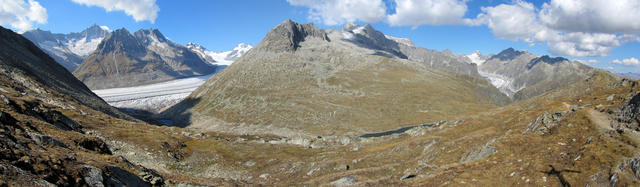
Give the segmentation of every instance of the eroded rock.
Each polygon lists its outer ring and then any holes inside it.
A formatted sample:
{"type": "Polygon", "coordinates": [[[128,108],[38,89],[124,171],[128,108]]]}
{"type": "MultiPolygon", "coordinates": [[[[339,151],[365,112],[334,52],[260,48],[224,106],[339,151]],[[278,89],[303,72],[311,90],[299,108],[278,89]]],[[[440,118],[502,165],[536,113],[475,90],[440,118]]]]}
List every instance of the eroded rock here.
{"type": "Polygon", "coordinates": [[[564,111],[560,112],[556,112],[551,114],[547,112],[546,112],[537,118],[537,119],[530,123],[523,133],[536,133],[541,135],[549,133],[552,129],[558,126],[558,123],[563,115],[567,113],[567,111],[564,111]]]}

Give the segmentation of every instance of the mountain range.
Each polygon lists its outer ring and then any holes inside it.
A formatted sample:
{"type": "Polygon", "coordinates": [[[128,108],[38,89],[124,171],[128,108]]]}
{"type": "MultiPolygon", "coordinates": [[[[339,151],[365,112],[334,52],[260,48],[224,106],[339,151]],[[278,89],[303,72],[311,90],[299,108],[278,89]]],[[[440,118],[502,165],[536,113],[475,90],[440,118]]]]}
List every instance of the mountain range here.
{"type": "Polygon", "coordinates": [[[531,54],[525,51],[516,50],[512,48],[508,48],[495,55],[484,57],[476,53],[468,56],[473,63],[478,64],[478,72],[483,76],[490,80],[496,87],[515,101],[527,99],[557,88],[563,87],[587,78],[591,76],[595,70],[577,61],[570,61],[566,58],[558,57],[553,58],[548,56],[542,56],[531,54]]]}
{"type": "Polygon", "coordinates": [[[81,64],[84,58],[91,54],[102,40],[111,31],[108,27],[95,24],[90,27],[78,33],[60,34],[54,34],[49,31],[45,31],[38,29],[25,32],[23,35],[34,43],[52,57],[59,63],[68,70],[72,71],[81,64]]]}
{"type": "MultiPolygon", "coordinates": [[[[165,37],[157,30],[141,30],[133,34],[129,33],[133,38],[129,37],[125,34],[119,34],[120,37],[110,37],[111,33],[122,30],[111,31],[108,27],[95,24],[79,33],[56,34],[38,29],[26,32],[22,34],[41,48],[69,71],[74,73],[92,89],[99,89],[155,83],[178,78],[210,74],[229,65],[252,47],[248,44],[241,43],[231,50],[222,52],[212,52],[197,44],[189,43],[186,47],[171,41],[165,37]],[[102,42],[114,42],[127,43],[129,47],[137,48],[138,52],[150,54],[138,54],[137,59],[129,54],[111,53],[114,49],[105,50],[102,42]],[[116,69],[114,62],[121,58],[122,65],[116,69]],[[140,52],[143,48],[149,52],[140,52]],[[111,59],[104,56],[111,54],[111,59]],[[134,46],[137,42],[142,46],[134,46]],[[134,75],[126,75],[134,71],[134,75]],[[209,66],[202,64],[206,62],[209,66]],[[82,68],[76,71],[78,67],[82,68]]],[[[124,51],[133,53],[134,49],[130,48],[124,51]]]]}
{"type": "Polygon", "coordinates": [[[283,136],[297,133],[322,135],[386,130],[399,127],[399,125],[417,123],[424,121],[445,119],[452,116],[473,113],[509,103],[509,98],[476,73],[471,73],[451,65],[462,64],[475,72],[475,65],[461,61],[454,55],[414,47],[406,50],[430,53],[422,58],[430,60],[445,59],[446,66],[422,60],[413,62],[404,55],[398,46],[405,46],[387,38],[370,26],[346,25],[344,30],[320,30],[312,24],[301,24],[287,20],[270,31],[260,43],[223,71],[215,75],[195,91],[184,101],[165,111],[164,115],[171,116],[175,124],[189,125],[205,128],[244,130],[233,124],[246,124],[248,128],[255,128],[262,132],[273,132],[283,136]],[[221,120],[228,123],[217,124],[214,120],[221,120]],[[450,72],[451,69],[463,71],[450,72]],[[444,69],[433,67],[450,67],[444,69]]]}
{"type": "Polygon", "coordinates": [[[628,77],[634,79],[640,79],[640,73],[626,72],[628,73],[617,72],[619,73],[615,73],[621,76],[628,77]]]}
{"type": "Polygon", "coordinates": [[[96,50],[84,60],[82,64],[72,73],[92,89],[100,89],[118,87],[123,87],[147,84],[170,80],[184,77],[204,75],[215,72],[216,67],[209,64],[197,54],[184,46],[174,43],[167,39],[157,30],[140,30],[132,34],[125,29],[118,29],[108,34],[98,46],[96,50]]]}
{"type": "Polygon", "coordinates": [[[85,73],[75,77],[35,44],[24,37],[0,27],[0,152],[0,186],[195,186],[200,185],[233,186],[242,185],[377,186],[638,186],[640,157],[640,82],[588,67],[561,57],[541,56],[510,48],[495,55],[483,55],[478,52],[468,55],[416,47],[411,40],[384,35],[369,25],[346,25],[341,29],[319,29],[313,24],[302,24],[286,20],[269,31],[261,42],[222,71],[213,75],[184,100],[158,115],[151,116],[159,125],[150,125],[108,105],[76,77],[83,77],[95,86],[102,75],[105,83],[120,87],[120,81],[139,82],[174,78],[170,75],[199,74],[195,68],[214,67],[193,49],[173,43],[156,30],[141,30],[132,34],[123,28],[110,32],[75,71],[85,73]]]}

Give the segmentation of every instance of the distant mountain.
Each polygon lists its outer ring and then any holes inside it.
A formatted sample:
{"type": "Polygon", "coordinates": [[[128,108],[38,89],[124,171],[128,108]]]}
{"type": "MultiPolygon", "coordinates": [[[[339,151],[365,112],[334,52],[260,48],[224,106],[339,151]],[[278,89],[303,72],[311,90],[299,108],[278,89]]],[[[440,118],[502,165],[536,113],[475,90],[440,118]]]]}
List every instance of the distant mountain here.
{"type": "MultiPolygon", "coordinates": [[[[573,62],[561,57],[538,56],[525,51],[509,48],[497,54],[489,57],[486,61],[482,61],[481,58],[476,58],[480,74],[492,82],[497,88],[517,101],[530,98],[548,91],[571,84],[589,77],[594,71],[594,69],[579,62],[573,62]]],[[[468,57],[471,59],[476,57],[468,57]]]]}
{"type": "Polygon", "coordinates": [[[465,56],[468,58],[469,58],[470,62],[475,64],[479,66],[483,64],[491,55],[484,56],[480,51],[476,51],[471,54],[465,56]]]}
{"type": "Polygon", "coordinates": [[[334,35],[333,39],[341,35],[342,40],[350,41],[359,47],[372,50],[369,53],[376,55],[395,58],[406,59],[422,63],[424,65],[433,68],[443,69],[460,74],[481,77],[478,73],[476,65],[468,63],[466,57],[456,55],[447,50],[442,52],[423,48],[415,46],[411,40],[404,38],[398,38],[387,36],[376,30],[369,24],[363,26],[352,24],[346,24],[341,31],[333,30],[329,30],[329,35],[334,35]]]}
{"type": "MultiPolygon", "coordinates": [[[[455,73],[447,69],[431,68],[441,61],[434,61],[432,67],[429,63],[407,60],[401,50],[400,44],[369,26],[346,25],[344,30],[322,30],[311,24],[301,24],[287,20],[271,30],[257,46],[246,53],[223,71],[210,78],[185,100],[161,114],[172,119],[175,125],[190,125],[197,128],[215,128],[220,131],[267,133],[289,136],[298,133],[318,135],[371,132],[394,129],[404,124],[413,124],[444,119],[448,116],[473,113],[496,107],[510,100],[480,76],[472,76],[455,73]]],[[[448,60],[455,63],[468,64],[440,52],[430,52],[435,58],[448,60]]]]}
{"type": "Polygon", "coordinates": [[[189,43],[185,46],[199,55],[209,63],[213,65],[222,65],[227,66],[240,57],[245,53],[250,50],[253,46],[249,44],[240,43],[230,51],[218,52],[213,52],[208,50],[202,46],[198,44],[193,43],[189,43]]]}
{"type": "Polygon", "coordinates": [[[22,34],[24,36],[33,42],[69,71],[73,71],[82,61],[85,58],[94,51],[102,40],[110,31],[108,27],[94,24],[88,28],[79,33],[74,32],[67,34],[55,34],[48,31],[44,31],[39,29],[28,31],[22,34]]]}
{"type": "Polygon", "coordinates": [[[170,41],[157,30],[140,30],[132,34],[124,28],[112,32],[104,38],[95,51],[84,60],[81,65],[72,73],[92,89],[99,89],[119,87],[133,86],[171,80],[178,78],[210,74],[214,72],[216,67],[209,64],[197,54],[193,52],[188,48],[170,41]]]}
{"type": "Polygon", "coordinates": [[[630,78],[635,79],[640,79],[640,73],[626,72],[627,73],[617,72],[616,74],[621,76],[630,78]]]}

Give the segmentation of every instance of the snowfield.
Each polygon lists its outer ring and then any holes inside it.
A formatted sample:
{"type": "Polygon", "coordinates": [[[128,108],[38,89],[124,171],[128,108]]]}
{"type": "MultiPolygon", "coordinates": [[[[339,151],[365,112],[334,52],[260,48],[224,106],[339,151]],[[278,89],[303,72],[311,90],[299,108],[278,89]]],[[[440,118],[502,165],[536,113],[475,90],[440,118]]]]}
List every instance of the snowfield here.
{"type": "Polygon", "coordinates": [[[507,77],[496,74],[488,73],[480,71],[479,70],[480,75],[484,77],[485,79],[489,80],[491,84],[495,86],[500,91],[510,97],[516,92],[518,92],[518,91],[523,88],[514,88],[512,84],[513,80],[512,80],[507,77]]]}
{"type": "Polygon", "coordinates": [[[165,107],[173,105],[181,101],[202,84],[215,73],[209,75],[194,77],[180,79],[159,83],[132,87],[116,88],[97,90],[93,90],[98,96],[114,107],[123,108],[139,109],[154,112],[158,112],[165,107]]]}

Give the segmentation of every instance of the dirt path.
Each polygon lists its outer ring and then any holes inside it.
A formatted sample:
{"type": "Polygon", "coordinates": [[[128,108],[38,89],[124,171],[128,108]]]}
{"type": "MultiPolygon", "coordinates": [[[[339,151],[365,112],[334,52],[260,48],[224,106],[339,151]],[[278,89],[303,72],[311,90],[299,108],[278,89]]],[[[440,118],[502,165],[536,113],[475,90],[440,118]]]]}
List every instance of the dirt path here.
{"type": "MultiPolygon", "coordinates": [[[[603,113],[597,111],[593,109],[589,109],[588,112],[590,118],[596,125],[600,131],[602,133],[613,130],[616,130],[610,125],[610,121],[607,115],[603,113]]],[[[633,130],[630,130],[626,129],[624,135],[632,139],[636,142],[640,142],[640,133],[637,132],[633,130]]]]}
{"type": "Polygon", "coordinates": [[[593,121],[595,123],[597,128],[599,129],[601,133],[606,132],[611,130],[615,130],[611,127],[610,122],[610,120],[609,120],[607,115],[603,113],[597,111],[593,109],[590,109],[587,111],[592,122],[593,121]]]}

